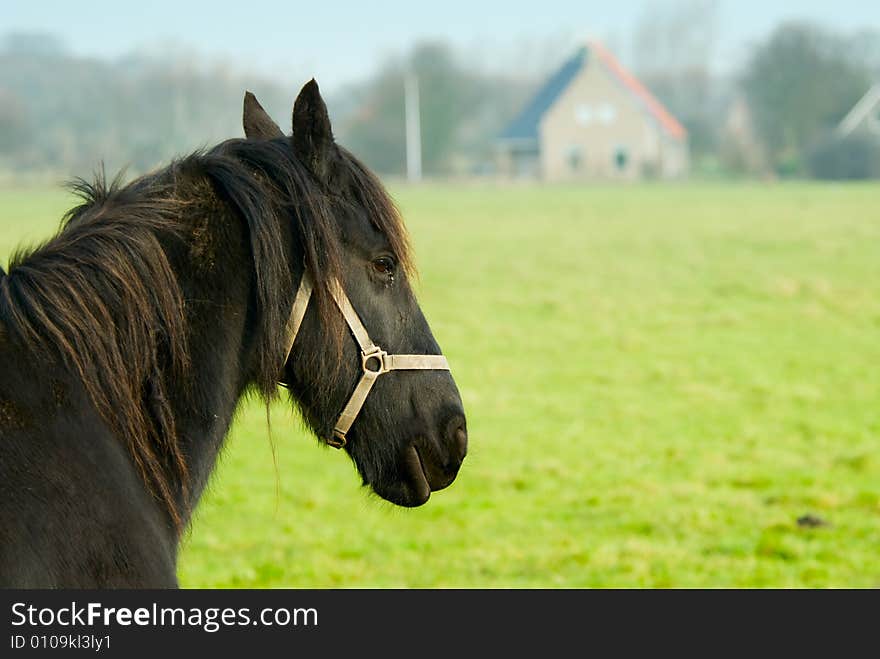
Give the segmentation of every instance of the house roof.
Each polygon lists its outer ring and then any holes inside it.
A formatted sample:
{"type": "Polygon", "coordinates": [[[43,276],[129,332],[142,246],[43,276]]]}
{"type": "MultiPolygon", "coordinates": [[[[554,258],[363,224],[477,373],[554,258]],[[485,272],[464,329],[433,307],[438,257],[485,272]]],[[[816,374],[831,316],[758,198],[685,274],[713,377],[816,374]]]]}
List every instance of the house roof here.
{"type": "Polygon", "coordinates": [[[687,131],[635,76],[631,73],[600,43],[593,41],[581,48],[551,76],[516,117],[504,130],[499,138],[505,141],[537,141],[539,124],[544,115],[568,87],[573,80],[587,63],[590,56],[594,56],[610,75],[630,93],[639,105],[660,127],[670,137],[682,141],[687,135],[687,131]]]}
{"type": "Polygon", "coordinates": [[[588,54],[587,48],[583,47],[547,80],[514,120],[510,123],[502,133],[500,138],[506,140],[538,140],[538,125],[545,112],[551,107],[573,79],[581,70],[586,62],[588,54]]]}
{"type": "Polygon", "coordinates": [[[876,107],[880,106],[880,83],[875,83],[867,92],[856,104],[840,123],[837,129],[839,134],[846,136],[853,132],[870,114],[876,107]]]}

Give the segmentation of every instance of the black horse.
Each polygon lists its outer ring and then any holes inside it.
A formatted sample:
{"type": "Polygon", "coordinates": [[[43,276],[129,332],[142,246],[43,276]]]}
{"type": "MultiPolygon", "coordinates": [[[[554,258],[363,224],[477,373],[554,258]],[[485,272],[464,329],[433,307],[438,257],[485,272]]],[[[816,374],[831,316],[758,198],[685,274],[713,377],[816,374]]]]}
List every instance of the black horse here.
{"type": "Polygon", "coordinates": [[[293,136],[285,136],[250,93],[245,96],[245,136],[189,156],[129,184],[81,181],[75,186],[84,202],[67,213],[62,230],[42,247],[13,255],[8,274],[0,270],[0,585],[7,587],[175,587],[177,545],[210,475],[239,401],[250,390],[271,401],[284,384],[314,434],[348,451],[366,485],[388,501],[414,507],[453,481],[466,452],[467,439],[462,401],[409,285],[412,263],[405,230],[396,209],[378,180],[352,155],[334,142],[326,107],[313,80],[303,88],[293,108],[293,136]],[[340,413],[355,406],[354,417],[341,427],[340,413]]]}

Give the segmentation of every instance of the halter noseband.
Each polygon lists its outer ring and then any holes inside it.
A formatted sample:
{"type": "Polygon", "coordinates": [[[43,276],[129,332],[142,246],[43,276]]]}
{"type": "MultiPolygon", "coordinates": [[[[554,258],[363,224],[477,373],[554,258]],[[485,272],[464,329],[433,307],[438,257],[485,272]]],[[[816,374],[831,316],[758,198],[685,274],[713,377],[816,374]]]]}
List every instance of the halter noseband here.
{"type": "MultiPolygon", "coordinates": [[[[336,448],[343,448],[347,441],[346,435],[357,417],[364,404],[369,393],[379,376],[394,370],[451,370],[444,355],[389,354],[373,342],[348,297],[338,281],[334,279],[330,286],[331,295],[347,323],[361,351],[361,365],[363,373],[348,401],[337,420],[333,430],[333,437],[324,440],[330,445],[336,448]]],[[[288,345],[285,355],[285,364],[289,357],[306,312],[313,289],[313,284],[309,272],[304,271],[287,325],[288,345]]]]}

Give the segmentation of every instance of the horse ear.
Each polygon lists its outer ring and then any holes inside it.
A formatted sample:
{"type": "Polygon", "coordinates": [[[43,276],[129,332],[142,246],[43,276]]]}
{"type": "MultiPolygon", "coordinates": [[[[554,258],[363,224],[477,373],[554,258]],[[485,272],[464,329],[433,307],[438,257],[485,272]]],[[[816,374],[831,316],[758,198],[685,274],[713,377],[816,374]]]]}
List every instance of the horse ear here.
{"type": "Polygon", "coordinates": [[[249,139],[262,140],[269,140],[274,138],[284,136],[281,130],[278,126],[269,116],[254,96],[250,91],[246,91],[243,104],[243,125],[246,137],[249,139]]]}
{"type": "Polygon", "coordinates": [[[319,180],[325,181],[329,178],[331,160],[335,144],[327,109],[319,91],[318,85],[313,78],[302,89],[295,102],[292,115],[293,133],[292,138],[295,151],[319,180]]]}

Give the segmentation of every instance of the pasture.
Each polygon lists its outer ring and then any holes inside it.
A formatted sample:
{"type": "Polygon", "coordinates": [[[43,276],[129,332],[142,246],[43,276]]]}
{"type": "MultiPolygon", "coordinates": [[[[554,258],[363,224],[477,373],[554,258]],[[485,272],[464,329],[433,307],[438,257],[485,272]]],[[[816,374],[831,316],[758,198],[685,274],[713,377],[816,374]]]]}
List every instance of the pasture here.
{"type": "MultiPolygon", "coordinates": [[[[366,493],[346,455],[315,443],[284,404],[272,408],[269,442],[265,410],[255,403],[244,404],[208,493],[184,542],[180,573],[182,586],[203,587],[880,587],[880,185],[751,184],[614,187],[506,187],[427,184],[393,189],[412,235],[421,276],[417,286],[422,307],[451,364],[468,413],[470,449],[457,481],[420,509],[402,510],[366,493]],[[798,524],[806,514],[822,525],[798,524]]],[[[15,245],[49,237],[72,199],[57,189],[0,190],[0,264],[15,245]]]]}

